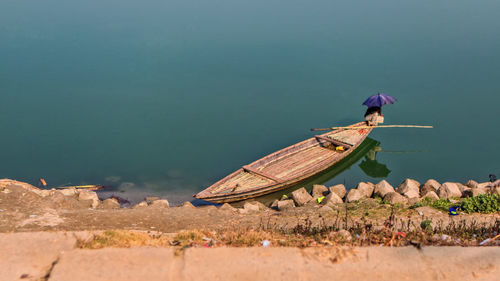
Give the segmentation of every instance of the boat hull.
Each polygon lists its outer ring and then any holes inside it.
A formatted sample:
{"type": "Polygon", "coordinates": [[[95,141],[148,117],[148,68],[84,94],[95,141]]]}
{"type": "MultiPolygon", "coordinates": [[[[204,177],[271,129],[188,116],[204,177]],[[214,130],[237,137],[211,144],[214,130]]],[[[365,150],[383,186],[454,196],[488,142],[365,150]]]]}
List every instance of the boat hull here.
{"type": "Polygon", "coordinates": [[[195,198],[215,203],[225,203],[241,201],[262,196],[295,186],[331,168],[354,152],[368,136],[372,129],[353,129],[358,126],[362,126],[366,124],[362,122],[350,126],[352,129],[342,129],[326,133],[303,141],[266,156],[236,171],[194,196],[195,198]],[[339,146],[347,149],[344,151],[338,150],[339,146]]]}

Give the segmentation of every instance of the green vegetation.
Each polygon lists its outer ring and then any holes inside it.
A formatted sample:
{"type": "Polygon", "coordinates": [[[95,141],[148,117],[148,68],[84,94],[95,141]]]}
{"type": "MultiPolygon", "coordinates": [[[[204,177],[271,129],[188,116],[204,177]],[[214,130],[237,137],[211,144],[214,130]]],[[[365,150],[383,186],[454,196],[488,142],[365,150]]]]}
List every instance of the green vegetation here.
{"type": "Polygon", "coordinates": [[[432,202],[429,198],[425,198],[421,201],[411,206],[412,209],[424,206],[429,206],[442,211],[448,212],[449,208],[453,206],[458,206],[462,210],[468,213],[491,213],[500,212],[500,194],[483,194],[473,197],[469,197],[464,199],[460,202],[456,203],[451,202],[449,199],[440,199],[432,202]]]}
{"type": "Polygon", "coordinates": [[[448,199],[442,199],[436,200],[434,201],[429,198],[425,198],[420,201],[421,202],[416,203],[409,208],[413,208],[412,209],[424,206],[429,206],[442,211],[448,212],[448,209],[454,205],[456,205],[448,199]]]}
{"type": "Polygon", "coordinates": [[[464,211],[468,213],[478,212],[479,213],[494,213],[500,211],[500,194],[482,194],[477,196],[467,198],[462,201],[461,208],[464,211]]]}

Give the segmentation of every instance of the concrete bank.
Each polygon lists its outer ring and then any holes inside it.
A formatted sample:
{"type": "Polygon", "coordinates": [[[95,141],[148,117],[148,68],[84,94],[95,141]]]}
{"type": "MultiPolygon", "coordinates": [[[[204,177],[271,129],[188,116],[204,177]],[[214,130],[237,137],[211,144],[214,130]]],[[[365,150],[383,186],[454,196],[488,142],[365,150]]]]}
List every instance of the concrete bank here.
{"type": "Polygon", "coordinates": [[[78,239],[85,239],[89,232],[31,232],[27,233],[0,233],[0,280],[174,280],[364,280],[496,280],[500,274],[500,247],[426,247],[420,250],[413,247],[391,248],[386,247],[342,248],[329,247],[300,249],[296,248],[189,248],[182,251],[175,247],[159,248],[144,247],[132,248],[107,248],[95,250],[79,249],[77,243],[78,239]]]}

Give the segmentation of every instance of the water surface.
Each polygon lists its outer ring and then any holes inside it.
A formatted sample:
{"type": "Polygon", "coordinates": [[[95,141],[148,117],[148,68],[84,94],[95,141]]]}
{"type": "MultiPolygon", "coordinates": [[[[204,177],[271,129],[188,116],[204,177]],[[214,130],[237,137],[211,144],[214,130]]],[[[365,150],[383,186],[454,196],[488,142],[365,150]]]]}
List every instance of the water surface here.
{"type": "MultiPolygon", "coordinates": [[[[488,173],[500,173],[498,115],[500,84],[500,2],[491,0],[476,2],[462,0],[420,1],[256,1],[141,1],[123,0],[71,2],[58,0],[40,1],[0,1],[0,178],[6,177],[35,183],[41,176],[53,185],[92,183],[109,183],[122,189],[165,195],[173,200],[183,200],[236,169],[267,154],[312,136],[309,128],[349,124],[361,120],[365,109],[361,104],[368,96],[379,91],[398,97],[397,103],[383,108],[387,124],[414,124],[435,125],[433,130],[403,129],[377,129],[370,135],[382,146],[375,159],[391,170],[386,179],[395,185],[407,177],[423,181],[429,178],[445,181],[487,180],[488,173]]],[[[382,178],[369,176],[360,168],[361,160],[327,182],[352,185],[360,181],[377,181],[382,178]]]]}

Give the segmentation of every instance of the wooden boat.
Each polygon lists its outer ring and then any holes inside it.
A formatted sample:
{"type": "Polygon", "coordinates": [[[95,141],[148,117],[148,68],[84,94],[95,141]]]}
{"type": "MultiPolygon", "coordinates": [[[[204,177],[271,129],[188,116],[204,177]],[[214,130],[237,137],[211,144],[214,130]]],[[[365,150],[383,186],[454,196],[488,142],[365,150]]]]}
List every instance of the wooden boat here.
{"type": "Polygon", "coordinates": [[[234,202],[256,197],[278,191],[300,183],[329,168],[348,156],[361,144],[370,133],[373,128],[366,128],[366,122],[361,122],[344,129],[334,130],[314,137],[275,152],[237,170],[194,196],[195,198],[216,203],[234,202]]]}

